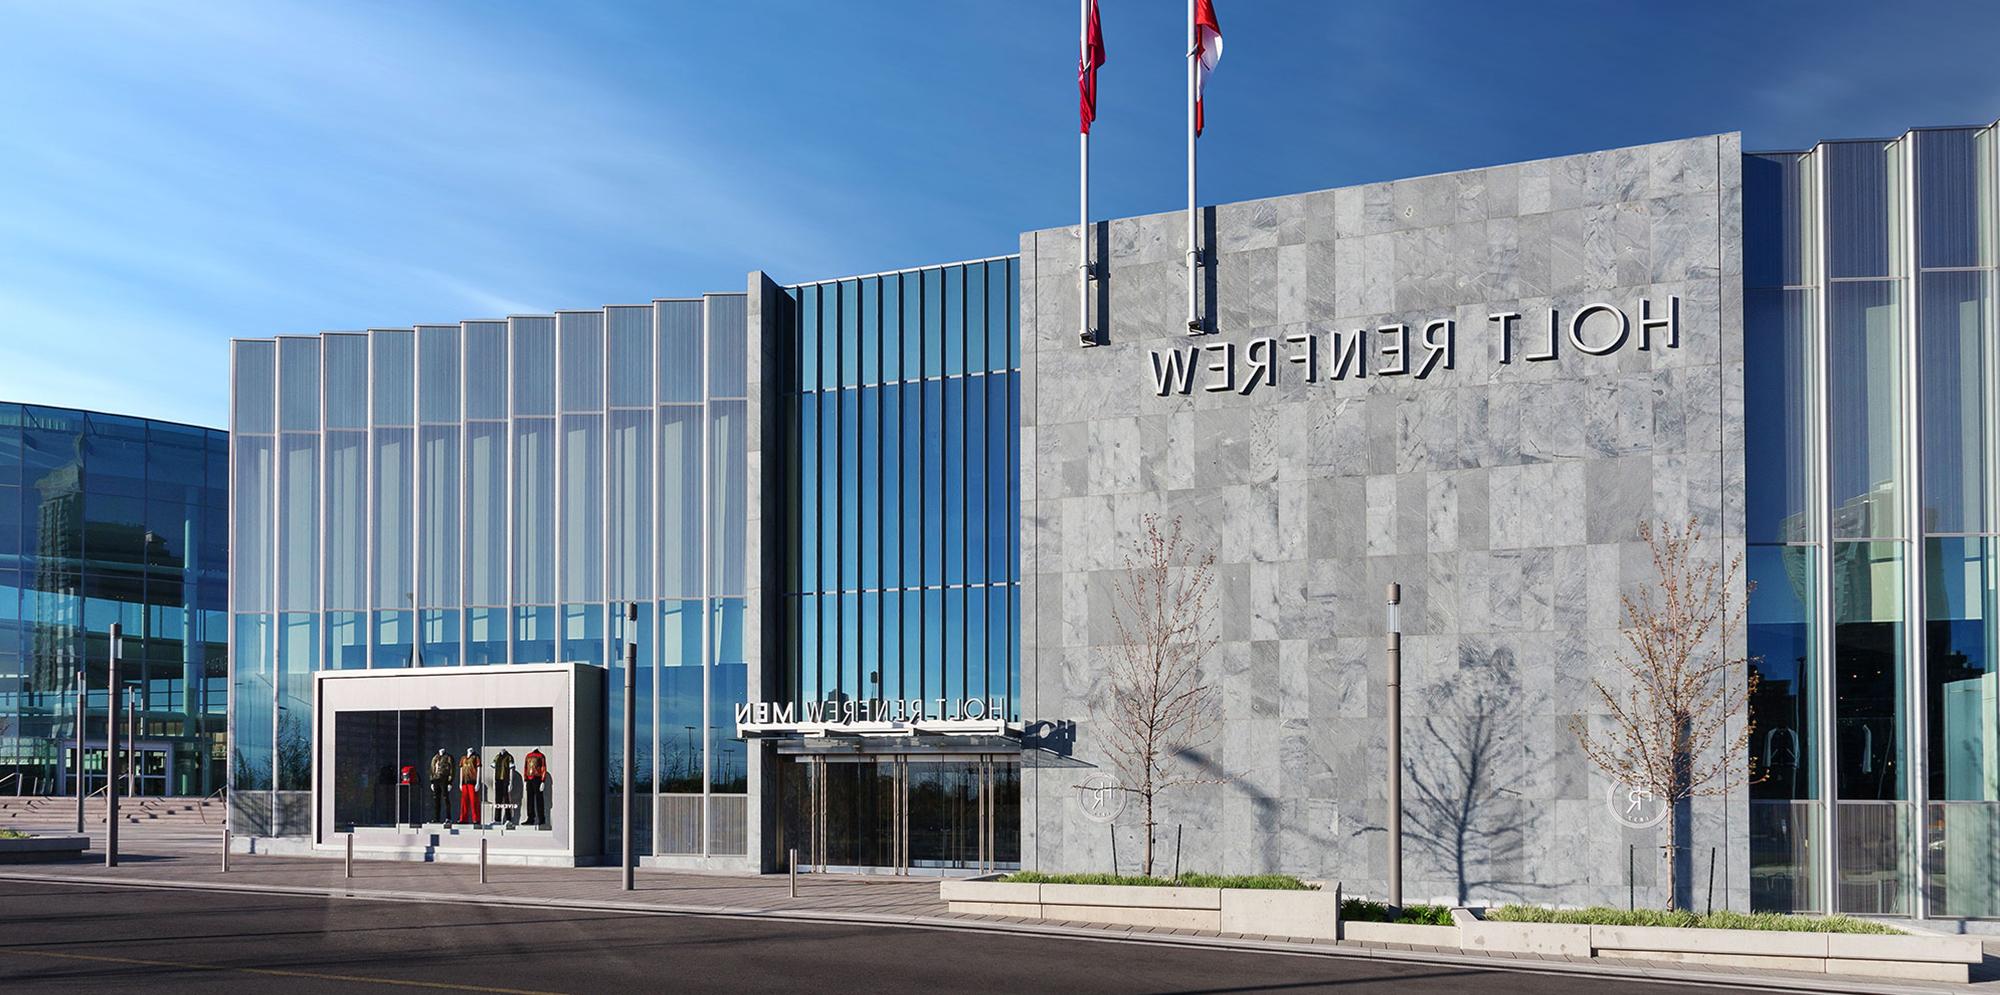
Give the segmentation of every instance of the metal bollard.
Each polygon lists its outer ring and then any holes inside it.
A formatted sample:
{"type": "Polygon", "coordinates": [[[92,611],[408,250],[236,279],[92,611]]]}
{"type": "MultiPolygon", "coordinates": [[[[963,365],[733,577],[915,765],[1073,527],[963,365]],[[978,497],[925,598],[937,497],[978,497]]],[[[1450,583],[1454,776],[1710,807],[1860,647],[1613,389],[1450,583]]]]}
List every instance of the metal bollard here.
{"type": "Polygon", "coordinates": [[[479,882],[485,885],[488,881],[488,842],[486,838],[482,837],[479,844],[479,882]]]}
{"type": "Polygon", "coordinates": [[[229,860],[233,834],[229,828],[225,827],[222,836],[222,872],[226,874],[229,870],[229,860]]]}
{"type": "Polygon", "coordinates": [[[354,850],[354,834],[350,832],[345,835],[344,877],[351,880],[353,876],[354,850]]]}
{"type": "Polygon", "coordinates": [[[798,850],[792,847],[789,851],[789,895],[793,898],[798,898],[798,850]]]}

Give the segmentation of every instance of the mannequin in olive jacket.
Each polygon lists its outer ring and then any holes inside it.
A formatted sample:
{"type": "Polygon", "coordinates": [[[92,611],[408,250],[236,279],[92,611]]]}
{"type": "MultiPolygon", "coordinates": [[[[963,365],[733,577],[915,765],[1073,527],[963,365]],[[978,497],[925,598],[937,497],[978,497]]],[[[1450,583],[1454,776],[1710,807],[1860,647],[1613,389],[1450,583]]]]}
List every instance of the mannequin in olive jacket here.
{"type": "Polygon", "coordinates": [[[444,748],[440,748],[429,761],[428,773],[433,813],[433,821],[449,824],[448,797],[455,770],[454,761],[444,748]]]}
{"type": "Polygon", "coordinates": [[[491,800],[495,810],[496,821],[505,817],[510,825],[517,820],[504,812],[511,802],[511,779],[514,773],[515,759],[509,751],[503,749],[493,758],[491,766],[493,787],[491,800]]]}

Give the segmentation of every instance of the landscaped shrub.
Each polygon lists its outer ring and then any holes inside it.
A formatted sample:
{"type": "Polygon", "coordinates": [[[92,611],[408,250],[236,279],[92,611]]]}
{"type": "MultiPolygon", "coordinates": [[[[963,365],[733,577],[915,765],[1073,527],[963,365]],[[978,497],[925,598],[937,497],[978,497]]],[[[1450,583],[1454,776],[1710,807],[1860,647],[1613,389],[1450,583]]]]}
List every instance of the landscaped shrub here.
{"type": "Polygon", "coordinates": [[[1084,873],[1052,874],[1037,872],[1017,872],[1000,879],[1012,883],[1107,885],[1221,888],[1268,890],[1317,890],[1312,886],[1290,875],[1265,874],[1261,875],[1215,875],[1189,872],[1175,878],[1166,878],[1137,875],[1114,875],[1106,873],[1084,873]]]}
{"type": "Polygon", "coordinates": [[[1448,907],[1429,904],[1415,904],[1402,907],[1399,914],[1392,917],[1387,904],[1356,898],[1342,900],[1340,911],[1341,920],[1351,922],[1367,922],[1449,926],[1454,924],[1448,907]]]}
{"type": "Polygon", "coordinates": [[[1669,911],[1654,909],[1621,910],[1612,908],[1552,909],[1522,905],[1507,905],[1488,910],[1482,918],[1495,921],[1623,926],[1660,926],[1667,927],[1880,934],[1896,934],[1900,932],[1882,924],[1846,916],[1804,916],[1774,913],[1745,913],[1723,910],[1702,914],[1684,910],[1669,911]]]}

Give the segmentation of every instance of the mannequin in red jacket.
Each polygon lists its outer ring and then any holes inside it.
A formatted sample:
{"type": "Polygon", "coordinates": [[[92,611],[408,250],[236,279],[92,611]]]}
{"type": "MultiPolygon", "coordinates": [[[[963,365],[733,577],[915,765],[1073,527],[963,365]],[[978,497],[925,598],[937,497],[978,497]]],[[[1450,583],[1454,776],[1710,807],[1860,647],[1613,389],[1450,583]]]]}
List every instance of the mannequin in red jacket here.
{"type": "Polygon", "coordinates": [[[479,813],[479,782],[481,762],[476,750],[469,748],[459,762],[460,787],[460,797],[459,822],[463,824],[477,824],[479,813]]]}
{"type": "Polygon", "coordinates": [[[533,749],[524,757],[523,775],[526,810],[523,825],[545,825],[548,819],[546,790],[548,779],[546,758],[539,749],[533,749]]]}

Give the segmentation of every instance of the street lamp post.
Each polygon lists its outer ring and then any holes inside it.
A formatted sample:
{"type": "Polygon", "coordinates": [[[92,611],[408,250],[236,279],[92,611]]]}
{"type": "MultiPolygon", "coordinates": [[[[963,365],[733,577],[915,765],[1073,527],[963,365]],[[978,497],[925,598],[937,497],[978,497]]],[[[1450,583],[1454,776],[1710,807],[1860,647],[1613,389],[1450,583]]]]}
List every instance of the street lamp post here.
{"type": "Polygon", "coordinates": [[[1385,645],[1387,668],[1386,692],[1387,734],[1387,815],[1388,830],[1387,879],[1388,904],[1395,909],[1402,905],[1402,819],[1400,645],[1399,609],[1400,603],[1400,584],[1389,583],[1386,596],[1386,636],[1385,645]]]}
{"type": "MultiPolygon", "coordinates": [[[[141,553],[142,565],[141,615],[142,625],[141,639],[142,655],[149,655],[152,650],[152,636],[151,623],[155,598],[165,596],[153,588],[152,563],[154,546],[165,542],[158,533],[148,530],[143,533],[141,553]]],[[[142,680],[134,683],[134,689],[128,701],[127,748],[128,796],[137,797],[133,777],[134,768],[140,765],[136,757],[135,744],[137,723],[136,706],[142,699],[144,681],[142,676],[142,680]]],[[[166,793],[165,782],[171,781],[171,771],[164,771],[162,793],[166,793]]],[[[149,663],[145,670],[152,669],[149,663]]]]}
{"type": "Polygon", "coordinates": [[[634,891],[633,803],[634,799],[635,699],[636,638],[638,611],[637,602],[628,602],[623,636],[624,676],[622,711],[622,751],[620,760],[622,777],[621,820],[621,886],[624,891],[634,891]]]}
{"type": "Polygon", "coordinates": [[[75,788],[77,799],[77,833],[85,833],[85,804],[88,793],[84,755],[85,745],[85,726],[87,711],[87,667],[81,664],[78,668],[78,680],[76,706],[76,715],[74,723],[75,752],[73,764],[75,773],[75,788]]]}
{"type": "Polygon", "coordinates": [[[136,798],[137,794],[135,782],[136,754],[135,740],[136,720],[136,707],[139,695],[139,688],[136,682],[126,697],[126,720],[125,760],[126,792],[127,797],[136,798]]]}
{"type": "Polygon", "coordinates": [[[117,720],[119,708],[120,683],[117,673],[122,641],[122,625],[113,622],[109,631],[109,645],[107,691],[109,697],[106,718],[106,766],[107,824],[106,867],[117,867],[118,819],[118,779],[116,775],[118,760],[117,720]]]}

